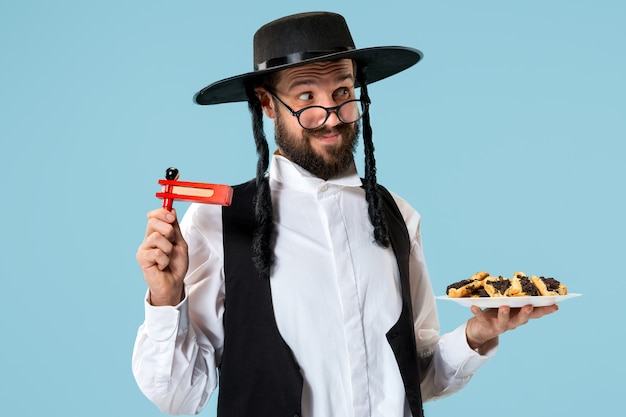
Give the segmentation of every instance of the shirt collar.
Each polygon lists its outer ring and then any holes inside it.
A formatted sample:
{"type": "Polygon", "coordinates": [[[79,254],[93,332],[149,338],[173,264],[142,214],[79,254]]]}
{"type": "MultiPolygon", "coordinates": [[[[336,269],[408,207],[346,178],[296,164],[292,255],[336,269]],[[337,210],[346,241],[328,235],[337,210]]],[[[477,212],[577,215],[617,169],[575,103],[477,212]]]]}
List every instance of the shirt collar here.
{"type": "Polygon", "coordinates": [[[281,155],[274,154],[272,158],[269,174],[271,182],[283,189],[290,188],[294,188],[300,191],[306,192],[308,191],[313,192],[323,185],[334,185],[340,188],[345,187],[360,187],[362,183],[354,164],[342,175],[326,180],[316,177],[306,170],[281,155]]]}

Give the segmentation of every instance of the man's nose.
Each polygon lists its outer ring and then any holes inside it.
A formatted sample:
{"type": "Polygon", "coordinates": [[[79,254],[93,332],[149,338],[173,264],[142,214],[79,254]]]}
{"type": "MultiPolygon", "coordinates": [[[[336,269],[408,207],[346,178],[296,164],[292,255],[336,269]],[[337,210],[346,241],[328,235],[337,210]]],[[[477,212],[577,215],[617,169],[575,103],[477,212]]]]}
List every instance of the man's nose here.
{"type": "Polygon", "coordinates": [[[341,123],[342,123],[338,116],[338,113],[336,108],[331,110],[327,109],[328,116],[326,121],[325,124],[329,124],[331,126],[335,126],[341,123]]]}

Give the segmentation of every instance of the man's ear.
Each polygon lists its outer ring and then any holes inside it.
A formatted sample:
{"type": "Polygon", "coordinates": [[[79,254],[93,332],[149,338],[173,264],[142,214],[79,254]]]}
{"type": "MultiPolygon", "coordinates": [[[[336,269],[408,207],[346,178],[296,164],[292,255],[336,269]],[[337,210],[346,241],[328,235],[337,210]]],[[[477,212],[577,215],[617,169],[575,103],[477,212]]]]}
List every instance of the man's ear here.
{"type": "Polygon", "coordinates": [[[264,113],[267,117],[272,119],[275,118],[275,112],[274,103],[270,94],[265,88],[261,87],[255,88],[255,93],[261,104],[264,113]]]}

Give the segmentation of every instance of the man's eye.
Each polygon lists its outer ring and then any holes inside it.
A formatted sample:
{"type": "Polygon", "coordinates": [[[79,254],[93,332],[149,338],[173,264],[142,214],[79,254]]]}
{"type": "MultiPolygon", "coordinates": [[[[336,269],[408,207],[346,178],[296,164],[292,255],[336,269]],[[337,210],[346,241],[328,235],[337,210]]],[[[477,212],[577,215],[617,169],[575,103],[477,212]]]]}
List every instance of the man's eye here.
{"type": "Polygon", "coordinates": [[[348,96],[350,94],[350,90],[346,87],[344,87],[339,89],[338,89],[336,93],[337,96],[342,97],[348,96]]]}
{"type": "Polygon", "coordinates": [[[301,100],[307,101],[312,99],[312,95],[311,94],[307,92],[308,93],[303,93],[298,96],[298,99],[301,100]]]}

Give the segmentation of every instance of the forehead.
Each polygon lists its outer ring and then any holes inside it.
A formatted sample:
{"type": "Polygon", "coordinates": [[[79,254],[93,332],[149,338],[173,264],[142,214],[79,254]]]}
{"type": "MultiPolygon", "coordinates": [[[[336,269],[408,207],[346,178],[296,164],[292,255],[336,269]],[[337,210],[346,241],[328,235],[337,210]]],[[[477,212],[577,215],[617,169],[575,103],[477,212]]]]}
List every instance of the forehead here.
{"type": "Polygon", "coordinates": [[[277,84],[284,88],[289,89],[302,84],[341,83],[347,80],[353,82],[354,80],[354,65],[352,60],[348,59],[343,59],[336,61],[330,61],[316,62],[287,69],[280,71],[277,75],[277,84]]]}

